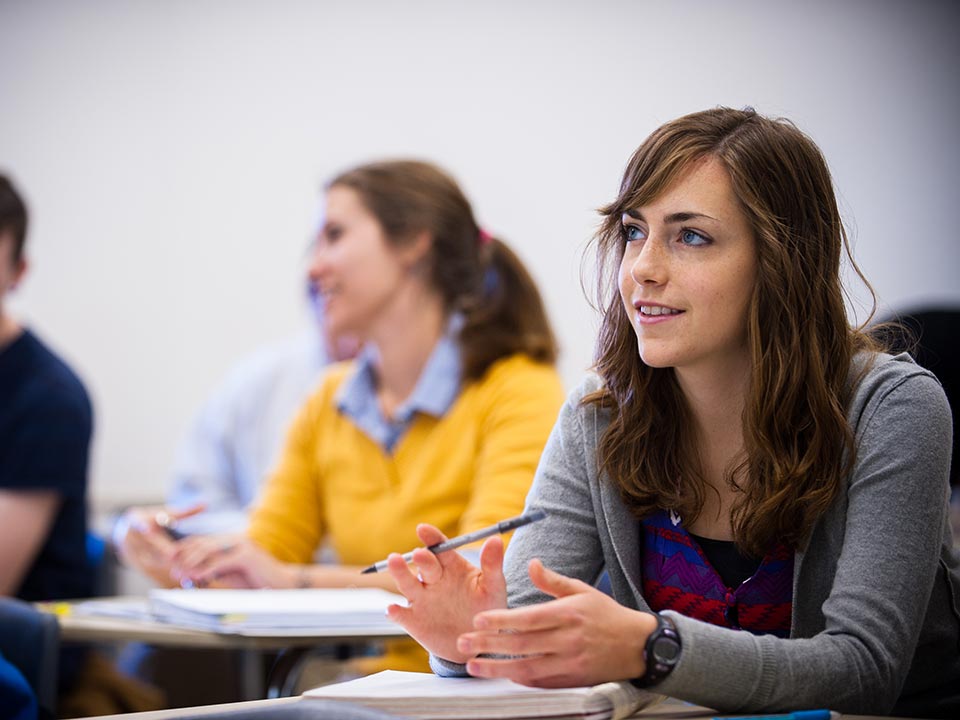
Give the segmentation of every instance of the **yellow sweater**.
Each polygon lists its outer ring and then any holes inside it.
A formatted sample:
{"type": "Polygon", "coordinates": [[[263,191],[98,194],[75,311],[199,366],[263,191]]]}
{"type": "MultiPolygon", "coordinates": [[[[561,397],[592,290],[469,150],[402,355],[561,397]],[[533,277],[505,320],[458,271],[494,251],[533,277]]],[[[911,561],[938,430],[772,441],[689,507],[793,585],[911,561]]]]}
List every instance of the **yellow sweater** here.
{"type": "Polygon", "coordinates": [[[542,451],[563,400],[563,388],[556,370],[517,354],[494,363],[480,380],[467,384],[444,416],[438,419],[418,413],[390,455],[337,410],[335,395],[352,368],[351,363],[333,367],[293,422],[284,451],[253,512],[248,532],[252,540],[282,561],[308,563],[322,540],[328,538],[341,564],[368,565],[394,552],[404,552],[420,544],[414,530],[419,522],[432,523],[449,536],[475,530],[520,513],[542,451]]]}

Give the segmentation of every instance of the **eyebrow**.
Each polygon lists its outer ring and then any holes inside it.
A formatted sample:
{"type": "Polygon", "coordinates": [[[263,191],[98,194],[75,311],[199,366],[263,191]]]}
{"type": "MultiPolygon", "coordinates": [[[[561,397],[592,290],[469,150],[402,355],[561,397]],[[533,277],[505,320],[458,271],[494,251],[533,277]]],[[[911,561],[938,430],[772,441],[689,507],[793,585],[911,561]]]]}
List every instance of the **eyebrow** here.
{"type": "MultiPolygon", "coordinates": [[[[685,222],[694,219],[704,218],[712,220],[717,219],[705,214],[689,211],[684,211],[667,214],[664,219],[665,224],[675,224],[685,222]]],[[[629,209],[622,213],[636,220],[645,220],[641,212],[635,209],[629,209]]]]}

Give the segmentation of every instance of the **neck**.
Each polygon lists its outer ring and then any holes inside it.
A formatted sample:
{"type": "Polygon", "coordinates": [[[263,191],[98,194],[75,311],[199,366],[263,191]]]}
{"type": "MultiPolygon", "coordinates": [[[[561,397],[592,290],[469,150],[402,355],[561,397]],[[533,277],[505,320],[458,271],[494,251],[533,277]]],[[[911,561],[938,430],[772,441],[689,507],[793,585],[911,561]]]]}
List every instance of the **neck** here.
{"type": "Polygon", "coordinates": [[[411,394],[436,344],[445,331],[447,320],[447,315],[441,298],[434,293],[412,287],[409,292],[395,298],[389,311],[382,315],[368,337],[379,353],[375,371],[377,376],[378,396],[382,407],[388,416],[411,394]]]}
{"type": "Polygon", "coordinates": [[[0,348],[5,347],[16,339],[22,333],[22,328],[19,323],[15,320],[11,316],[4,312],[2,306],[0,306],[0,348]]]}
{"type": "Polygon", "coordinates": [[[703,444],[715,447],[727,447],[733,456],[742,450],[743,442],[742,418],[750,381],[750,370],[748,362],[738,361],[716,364],[709,368],[675,370],[677,380],[692,414],[703,444]]]}

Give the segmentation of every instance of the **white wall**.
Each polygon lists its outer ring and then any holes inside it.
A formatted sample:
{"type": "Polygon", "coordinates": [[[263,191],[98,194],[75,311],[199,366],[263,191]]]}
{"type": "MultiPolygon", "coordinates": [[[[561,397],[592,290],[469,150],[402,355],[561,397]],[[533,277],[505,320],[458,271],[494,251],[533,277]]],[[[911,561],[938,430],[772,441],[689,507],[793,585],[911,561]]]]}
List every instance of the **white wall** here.
{"type": "Polygon", "coordinates": [[[595,321],[579,288],[579,254],[597,219],[592,210],[613,196],[628,155],[655,126],[680,114],[723,103],[791,117],[820,143],[832,165],[863,268],[888,306],[960,297],[960,253],[955,216],[960,180],[957,3],[925,0],[817,2],[614,1],[356,2],[245,2],[174,0],[1,0],[0,5],[0,167],[14,175],[30,201],[32,274],[14,301],[14,309],[68,358],[88,383],[98,412],[92,493],[101,505],[161,495],[173,449],[193,411],[224,370],[243,352],[302,327],[301,261],[322,180],[340,168],[384,155],[420,155],[446,166],[461,180],[487,227],[511,240],[541,284],[563,344],[562,375],[571,386],[591,358],[595,321]]]}

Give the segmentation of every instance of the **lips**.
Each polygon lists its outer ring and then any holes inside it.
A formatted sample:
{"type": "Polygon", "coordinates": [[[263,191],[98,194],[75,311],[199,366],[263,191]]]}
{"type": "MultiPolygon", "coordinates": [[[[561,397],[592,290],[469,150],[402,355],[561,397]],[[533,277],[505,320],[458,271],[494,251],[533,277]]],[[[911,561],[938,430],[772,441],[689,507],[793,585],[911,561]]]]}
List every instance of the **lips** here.
{"type": "Polygon", "coordinates": [[[683,313],[684,311],[673,307],[657,303],[653,303],[640,301],[635,301],[633,304],[638,313],[643,317],[653,318],[660,317],[666,317],[675,316],[683,313]]]}
{"type": "Polygon", "coordinates": [[[638,309],[642,315],[652,317],[677,315],[682,313],[684,311],[659,305],[641,305],[638,309]]]}

